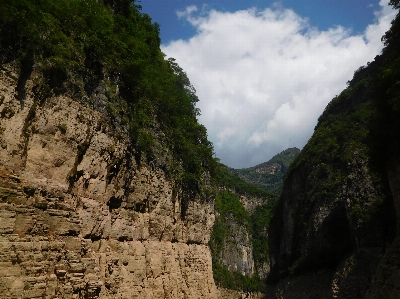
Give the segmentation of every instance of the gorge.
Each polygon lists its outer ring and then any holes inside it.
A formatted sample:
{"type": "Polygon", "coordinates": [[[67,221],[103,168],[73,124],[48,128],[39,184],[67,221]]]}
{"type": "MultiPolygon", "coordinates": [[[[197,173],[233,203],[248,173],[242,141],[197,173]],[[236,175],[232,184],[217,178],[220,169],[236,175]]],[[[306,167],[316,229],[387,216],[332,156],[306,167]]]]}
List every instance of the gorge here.
{"type": "MultiPolygon", "coordinates": [[[[399,275],[400,115],[400,19],[398,14],[384,38],[385,48],[374,61],[356,71],[345,90],[331,101],[319,119],[313,135],[303,150],[289,149],[283,152],[290,160],[272,160],[250,169],[233,170],[218,162],[204,127],[198,123],[197,95],[185,73],[173,59],[165,60],[160,48],[159,27],[131,1],[16,0],[0,6],[0,298],[258,298],[398,298],[400,294],[399,275]],[[259,174],[278,174],[267,182],[259,174]],[[263,188],[268,185],[276,195],[263,188]],[[251,184],[254,176],[259,184],[251,184]]],[[[390,1],[396,9],[400,8],[399,1],[390,1]]]]}

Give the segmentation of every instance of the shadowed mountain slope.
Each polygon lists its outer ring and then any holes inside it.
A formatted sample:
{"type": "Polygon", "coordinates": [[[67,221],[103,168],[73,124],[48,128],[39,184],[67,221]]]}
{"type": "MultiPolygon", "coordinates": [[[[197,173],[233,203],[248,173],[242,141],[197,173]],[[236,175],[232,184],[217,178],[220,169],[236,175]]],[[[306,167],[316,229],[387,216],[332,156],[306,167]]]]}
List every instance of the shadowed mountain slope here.
{"type": "MultiPolygon", "coordinates": [[[[383,39],[386,47],[374,61],[358,69],[344,91],[330,102],[319,119],[313,136],[293,162],[287,173],[282,194],[269,228],[269,238],[271,265],[270,282],[275,288],[273,292],[283,294],[285,298],[376,298],[396,298],[400,296],[397,280],[400,261],[398,231],[399,224],[400,146],[400,19],[399,14],[383,39]]],[[[391,1],[397,7],[399,1],[391,1]]]]}

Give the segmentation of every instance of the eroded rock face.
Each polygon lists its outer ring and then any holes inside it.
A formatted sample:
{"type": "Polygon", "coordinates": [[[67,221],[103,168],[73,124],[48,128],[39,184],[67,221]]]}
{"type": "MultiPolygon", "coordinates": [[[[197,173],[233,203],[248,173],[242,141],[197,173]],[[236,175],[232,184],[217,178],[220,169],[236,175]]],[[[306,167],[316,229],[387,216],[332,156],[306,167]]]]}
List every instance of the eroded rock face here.
{"type": "Polygon", "coordinates": [[[220,262],[230,271],[234,272],[238,272],[242,274],[247,276],[251,276],[255,274],[255,269],[252,246],[251,237],[246,226],[242,223],[238,223],[232,215],[228,215],[225,220],[227,224],[227,228],[229,232],[228,236],[224,239],[224,246],[222,252],[220,252],[220,262]]]}
{"type": "Polygon", "coordinates": [[[206,245],[189,245],[182,243],[161,242],[153,241],[134,241],[120,242],[116,240],[103,240],[95,242],[77,237],[65,237],[58,240],[46,237],[21,237],[17,235],[1,236],[1,285],[2,289],[1,298],[126,298],[215,298],[215,291],[210,268],[211,260],[206,245]]]}
{"type": "Polygon", "coordinates": [[[32,73],[27,80],[22,82],[18,67],[14,65],[5,65],[0,71],[0,237],[1,256],[0,279],[0,298],[216,298],[216,290],[212,275],[211,256],[207,245],[214,220],[212,202],[198,199],[191,201],[183,207],[181,192],[172,179],[168,177],[156,161],[144,161],[136,156],[135,150],[131,148],[126,132],[113,126],[106,116],[83,105],[64,95],[50,95],[44,91],[40,74],[32,73]]]}

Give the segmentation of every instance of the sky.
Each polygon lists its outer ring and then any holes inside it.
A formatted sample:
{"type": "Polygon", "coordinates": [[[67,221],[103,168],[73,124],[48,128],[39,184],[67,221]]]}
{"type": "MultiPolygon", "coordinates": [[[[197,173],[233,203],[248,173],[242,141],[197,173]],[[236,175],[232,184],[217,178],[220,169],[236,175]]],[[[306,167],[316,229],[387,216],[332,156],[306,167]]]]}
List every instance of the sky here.
{"type": "Polygon", "coordinates": [[[187,74],[200,100],[197,105],[201,112],[199,120],[207,129],[209,140],[213,142],[216,155],[224,164],[236,168],[250,167],[269,160],[276,154],[290,147],[302,148],[311,136],[318,119],[328,103],[346,87],[346,82],[351,79],[355,70],[373,60],[382,50],[381,36],[390,28],[390,23],[396,13],[387,4],[389,0],[285,0],[278,2],[255,0],[244,1],[238,0],[141,0],[142,12],[149,14],[161,27],[161,48],[167,57],[173,57],[187,74]]]}

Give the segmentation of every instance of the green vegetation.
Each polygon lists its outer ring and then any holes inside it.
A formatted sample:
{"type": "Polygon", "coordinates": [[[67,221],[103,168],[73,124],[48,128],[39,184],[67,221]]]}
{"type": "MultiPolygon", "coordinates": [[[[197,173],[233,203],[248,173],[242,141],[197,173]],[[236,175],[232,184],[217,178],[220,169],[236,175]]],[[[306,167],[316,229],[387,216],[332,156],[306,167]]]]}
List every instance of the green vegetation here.
{"type": "Polygon", "coordinates": [[[239,199],[238,195],[235,194],[230,191],[226,190],[221,190],[217,195],[215,199],[215,205],[214,203],[215,209],[221,214],[219,215],[224,215],[231,214],[235,219],[238,223],[243,224],[247,223],[249,220],[249,216],[239,199]]]}
{"type": "Polygon", "coordinates": [[[256,185],[245,181],[236,175],[232,174],[228,167],[220,163],[219,162],[215,170],[215,174],[213,178],[216,185],[221,187],[225,187],[236,192],[236,193],[244,195],[267,199],[276,197],[276,195],[269,192],[263,189],[256,185]]]}
{"type": "Polygon", "coordinates": [[[387,71],[386,67],[381,67],[381,73],[373,79],[371,71],[376,71],[376,64],[381,63],[378,57],[369,68],[360,68],[355,74],[353,80],[349,82],[349,87],[331,101],[319,119],[316,129],[311,139],[289,169],[288,178],[295,169],[303,168],[307,174],[304,195],[311,201],[334,199],[341,191],[342,187],[352,188],[348,173],[354,168],[368,167],[377,193],[369,194],[369,201],[373,202],[373,206],[365,207],[355,205],[353,215],[361,218],[370,218],[366,215],[362,216],[363,212],[369,215],[376,203],[382,203],[387,193],[388,185],[382,180],[385,164],[383,160],[387,158],[382,154],[387,150],[382,147],[388,145],[386,124],[389,120],[386,113],[380,107],[385,96],[378,85],[382,84],[376,79],[383,76],[387,71]],[[372,101],[367,94],[372,94],[372,101]],[[361,72],[363,77],[359,76],[361,72]]]}
{"type": "Polygon", "coordinates": [[[230,169],[231,172],[247,182],[257,186],[269,192],[276,194],[280,194],[282,190],[283,182],[283,178],[285,174],[287,169],[296,156],[299,154],[300,150],[296,148],[289,148],[276,155],[268,161],[264,163],[257,165],[253,167],[241,169],[230,169]]]}
{"type": "MultiPolygon", "coordinates": [[[[165,167],[186,190],[186,194],[191,197],[197,192],[202,173],[213,170],[214,161],[212,144],[208,141],[205,127],[199,124],[197,120],[199,112],[195,105],[198,100],[194,89],[185,73],[172,58],[165,60],[160,48],[159,25],[151,22],[150,16],[140,13],[140,6],[133,1],[125,0],[15,0],[0,2],[0,64],[19,60],[23,72],[20,79],[19,88],[24,88],[24,79],[28,78],[33,69],[42,72],[45,81],[37,84],[48,94],[66,93],[94,108],[99,104],[98,93],[103,93],[107,99],[105,105],[113,121],[127,127],[139,161],[144,157],[149,161],[157,158],[163,147],[169,154],[165,167]],[[161,131],[165,137],[160,141],[161,131]]],[[[23,101],[23,92],[19,92],[20,101],[23,101]]],[[[64,133],[62,125],[58,128],[64,133]]]]}
{"type": "Polygon", "coordinates": [[[237,233],[237,229],[244,230],[250,238],[249,246],[252,246],[256,269],[261,269],[262,265],[269,262],[268,246],[267,241],[267,231],[272,214],[272,211],[278,199],[276,195],[270,193],[254,185],[248,183],[231,173],[225,165],[219,164],[216,170],[216,174],[214,178],[214,184],[216,187],[215,204],[216,217],[209,244],[213,260],[213,269],[214,279],[218,285],[226,288],[247,291],[265,291],[265,281],[261,279],[259,273],[257,273],[250,277],[234,271],[229,271],[227,267],[223,264],[224,253],[229,242],[237,242],[234,237],[237,233]],[[253,214],[250,215],[244,208],[238,197],[241,195],[260,199],[263,203],[256,208],[253,214]]]}
{"type": "Polygon", "coordinates": [[[256,270],[258,269],[264,264],[269,262],[268,230],[270,221],[273,215],[273,210],[279,198],[275,197],[276,198],[271,199],[266,203],[257,207],[251,216],[251,223],[253,235],[252,236],[253,252],[253,256],[255,263],[256,270]]]}
{"type": "MultiPolygon", "coordinates": [[[[398,14],[390,29],[383,38],[385,45],[381,55],[377,55],[373,61],[355,71],[353,78],[348,83],[348,87],[330,102],[319,119],[313,136],[292,163],[286,175],[282,200],[278,205],[277,214],[273,216],[270,234],[275,243],[270,245],[271,253],[274,254],[276,268],[271,270],[270,278],[274,280],[285,275],[300,271],[334,266],[354,249],[354,242],[361,242],[363,246],[379,247],[391,242],[395,234],[386,232],[393,230],[396,222],[393,210],[393,198],[388,180],[388,170],[397,162],[400,147],[400,15],[398,14]],[[322,206],[337,206],[337,211],[332,210],[332,218],[324,220],[327,228],[331,220],[337,227],[342,224],[341,235],[335,236],[329,229],[320,233],[319,238],[331,241],[325,244],[315,244],[310,227],[313,221],[310,215],[315,215],[315,211],[322,206]],[[292,253],[280,256],[280,238],[274,230],[280,228],[285,218],[283,214],[288,203],[292,203],[293,229],[292,253]],[[304,255],[305,252],[311,252],[315,256],[304,255]],[[319,255],[324,258],[315,258],[319,255]]],[[[398,1],[390,1],[398,9],[398,1]]]]}
{"type": "Polygon", "coordinates": [[[355,204],[352,209],[352,215],[361,220],[372,219],[371,215],[378,211],[377,207],[387,200],[389,193],[389,188],[386,178],[386,164],[388,156],[398,151],[399,146],[400,86],[400,51],[398,46],[400,38],[399,32],[400,26],[400,20],[398,15],[392,27],[383,38],[386,46],[380,56],[376,56],[374,61],[358,69],[354,74],[353,79],[348,82],[348,87],[330,102],[319,119],[313,136],[293,163],[288,172],[288,178],[296,169],[303,168],[307,181],[304,192],[306,197],[313,202],[322,198],[333,199],[344,186],[350,187],[349,173],[351,169],[367,167],[369,169],[373,185],[377,192],[369,195],[368,201],[373,203],[367,206],[362,204],[366,199],[354,199],[355,204]]]}
{"type": "Polygon", "coordinates": [[[297,148],[296,147],[292,148],[289,148],[272,157],[268,162],[260,164],[252,168],[256,168],[264,164],[271,163],[278,163],[282,164],[287,168],[288,168],[294,159],[300,152],[301,151],[297,148]]]}
{"type": "Polygon", "coordinates": [[[227,267],[217,263],[213,263],[213,272],[215,281],[218,286],[230,289],[237,290],[241,290],[247,292],[261,292],[265,291],[265,282],[256,275],[249,277],[233,271],[229,271],[227,267]]]}

